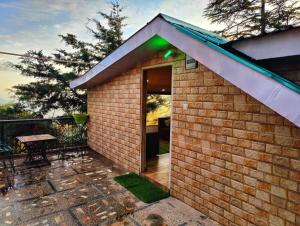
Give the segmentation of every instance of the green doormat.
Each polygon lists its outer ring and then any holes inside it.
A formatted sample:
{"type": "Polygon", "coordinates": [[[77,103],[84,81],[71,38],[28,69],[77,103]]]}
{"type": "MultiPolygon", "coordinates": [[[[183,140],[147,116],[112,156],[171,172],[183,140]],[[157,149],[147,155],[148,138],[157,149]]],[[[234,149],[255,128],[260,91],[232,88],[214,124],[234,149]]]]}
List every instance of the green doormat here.
{"type": "Polygon", "coordinates": [[[169,197],[169,193],[164,191],[156,185],[144,178],[134,173],[129,173],[129,174],[118,176],[113,179],[120,184],[128,190],[133,194],[140,200],[146,203],[150,203],[169,197]]]}

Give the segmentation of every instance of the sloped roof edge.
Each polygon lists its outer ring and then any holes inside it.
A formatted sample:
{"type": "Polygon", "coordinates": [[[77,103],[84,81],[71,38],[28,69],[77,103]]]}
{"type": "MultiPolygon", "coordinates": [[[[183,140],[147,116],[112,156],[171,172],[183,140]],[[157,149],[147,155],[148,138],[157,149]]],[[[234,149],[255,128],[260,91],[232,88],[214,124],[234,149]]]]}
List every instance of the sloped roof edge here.
{"type": "Polygon", "coordinates": [[[163,38],[182,51],[191,56],[198,61],[239,88],[300,127],[300,108],[295,108],[296,105],[300,105],[300,95],[297,93],[298,87],[275,74],[246,60],[234,55],[221,47],[221,43],[214,42],[204,37],[208,34],[198,34],[202,32],[186,26],[174,23],[174,21],[168,21],[163,16],[159,15],[129,39],[115,51],[97,65],[83,76],[71,82],[71,88],[81,87],[96,76],[101,76],[102,71],[110,67],[119,60],[124,57],[130,52],[137,48],[152,37],[158,35],[163,38]]]}

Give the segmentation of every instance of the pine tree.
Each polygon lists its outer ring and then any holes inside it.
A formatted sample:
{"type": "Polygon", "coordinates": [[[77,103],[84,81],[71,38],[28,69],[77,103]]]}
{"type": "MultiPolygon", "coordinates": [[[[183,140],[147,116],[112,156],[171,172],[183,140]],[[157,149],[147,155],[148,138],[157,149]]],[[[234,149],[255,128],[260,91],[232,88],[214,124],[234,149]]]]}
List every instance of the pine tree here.
{"type": "Polygon", "coordinates": [[[71,90],[69,87],[69,82],[78,77],[77,74],[73,72],[63,72],[59,69],[58,69],[53,61],[47,59],[50,57],[45,56],[42,51],[29,51],[25,54],[31,57],[24,57],[19,64],[13,66],[22,73],[22,75],[33,78],[34,81],[27,84],[22,84],[14,86],[12,90],[19,103],[26,107],[26,109],[38,114],[45,115],[51,110],[61,109],[68,113],[70,113],[75,110],[84,111],[86,107],[86,93],[75,90],[71,90]]]}
{"type": "Polygon", "coordinates": [[[240,37],[245,37],[257,35],[263,35],[269,32],[286,29],[290,27],[300,25],[300,0],[210,0],[204,12],[205,16],[210,19],[212,23],[223,25],[224,29],[217,31],[221,35],[230,39],[236,39],[240,37]]]}
{"type": "Polygon", "coordinates": [[[57,49],[52,55],[47,56],[41,51],[35,51],[31,50],[26,53],[30,58],[25,57],[21,58],[21,62],[13,66],[23,75],[29,77],[34,78],[34,81],[28,84],[21,84],[13,87],[12,91],[19,102],[34,112],[44,115],[53,110],[60,109],[67,113],[71,113],[74,111],[86,111],[86,92],[83,90],[73,90],[69,88],[69,83],[90,69],[94,65],[118,47],[123,41],[122,37],[125,17],[121,16],[122,8],[118,2],[111,2],[112,7],[109,13],[99,12],[100,17],[105,19],[107,23],[107,27],[102,24],[98,18],[89,19],[90,24],[87,30],[93,38],[95,42],[86,42],[78,39],[76,35],[72,34],[59,35],[60,38],[71,51],[63,49],[57,49]]]}
{"type": "Polygon", "coordinates": [[[1,120],[8,119],[17,119],[24,118],[22,119],[28,118],[30,118],[34,117],[30,112],[26,112],[21,104],[15,103],[10,102],[5,104],[0,104],[0,118],[1,120]]]}

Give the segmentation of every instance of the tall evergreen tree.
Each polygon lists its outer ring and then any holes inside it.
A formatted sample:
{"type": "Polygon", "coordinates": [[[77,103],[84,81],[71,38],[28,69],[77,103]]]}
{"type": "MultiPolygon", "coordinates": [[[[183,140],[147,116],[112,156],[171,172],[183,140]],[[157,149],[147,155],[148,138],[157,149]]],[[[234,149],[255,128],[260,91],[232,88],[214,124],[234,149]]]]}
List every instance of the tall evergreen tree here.
{"type": "Polygon", "coordinates": [[[205,16],[210,19],[212,23],[223,25],[224,29],[217,31],[221,35],[230,39],[235,39],[243,36],[244,37],[258,35],[263,35],[269,32],[279,30],[283,30],[300,24],[300,0],[210,0],[204,12],[205,16]]]}
{"type": "Polygon", "coordinates": [[[87,42],[80,40],[73,34],[58,35],[61,39],[70,50],[58,49],[52,55],[47,56],[41,51],[28,51],[27,55],[31,57],[23,57],[20,63],[13,66],[23,75],[29,77],[34,78],[34,81],[28,84],[21,84],[13,87],[12,91],[20,103],[30,109],[43,115],[47,114],[50,110],[61,109],[68,114],[74,111],[86,111],[86,93],[82,90],[73,90],[69,88],[69,83],[88,70],[94,65],[118,47],[122,42],[123,29],[125,25],[123,21],[127,18],[121,15],[123,7],[116,1],[111,3],[112,8],[109,13],[99,12],[100,17],[106,20],[108,26],[105,26],[96,18],[89,19],[90,25],[86,28],[93,38],[94,42],[87,42]]]}

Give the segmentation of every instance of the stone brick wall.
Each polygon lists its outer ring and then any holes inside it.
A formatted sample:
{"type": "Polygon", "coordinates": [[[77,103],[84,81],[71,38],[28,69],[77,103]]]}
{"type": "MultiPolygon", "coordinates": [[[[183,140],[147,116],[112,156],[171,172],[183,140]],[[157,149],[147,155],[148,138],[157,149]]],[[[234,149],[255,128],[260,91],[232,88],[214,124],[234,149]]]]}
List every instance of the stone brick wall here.
{"type": "MultiPolygon", "coordinates": [[[[139,172],[141,163],[141,79],[142,67],[152,66],[169,63],[175,59],[173,58],[164,59],[162,52],[155,55],[150,59],[137,65],[136,67],[116,77],[110,81],[92,88],[88,89],[88,112],[89,116],[88,135],[88,144],[92,149],[110,159],[116,163],[131,171],[139,172]]],[[[180,59],[182,59],[183,55],[179,55],[180,59]]]]}
{"type": "Polygon", "coordinates": [[[131,171],[139,172],[140,160],[140,77],[140,70],[133,69],[102,85],[92,88],[88,90],[88,112],[89,116],[88,135],[88,145],[94,150],[102,154],[116,163],[131,171]]]}
{"type": "Polygon", "coordinates": [[[222,225],[231,226],[239,225],[244,226],[256,225],[267,226],[291,226],[300,225],[300,129],[202,65],[192,70],[185,70],[184,54],[179,54],[174,58],[163,59],[163,52],[142,64],[107,83],[88,90],[88,111],[90,115],[89,131],[88,129],[90,147],[117,163],[130,170],[138,172],[140,165],[140,104],[141,92],[140,83],[142,67],[173,62],[172,148],[171,191],[172,195],[204,213],[222,225]],[[188,103],[188,111],[183,110],[183,103],[188,103]]]}
{"type": "Polygon", "coordinates": [[[300,129],[289,122],[279,115],[260,103],[202,65],[196,70],[185,70],[183,61],[174,65],[173,82],[173,126],[171,194],[197,209],[208,215],[213,219],[223,225],[234,225],[289,226],[300,225],[300,129]],[[189,109],[184,111],[182,105],[188,103],[189,109]]]}

